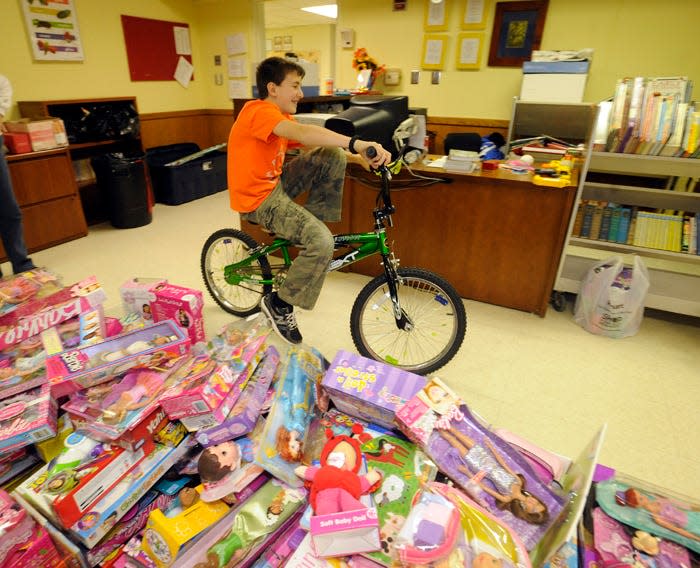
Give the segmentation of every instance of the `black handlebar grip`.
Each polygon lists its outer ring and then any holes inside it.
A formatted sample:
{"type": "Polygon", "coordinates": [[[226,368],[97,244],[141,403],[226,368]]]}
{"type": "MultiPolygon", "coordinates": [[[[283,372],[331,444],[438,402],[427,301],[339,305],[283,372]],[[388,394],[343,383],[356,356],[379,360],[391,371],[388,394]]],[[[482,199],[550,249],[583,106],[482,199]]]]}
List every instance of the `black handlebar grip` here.
{"type": "Polygon", "coordinates": [[[377,152],[374,146],[371,146],[367,148],[366,153],[367,158],[372,159],[376,157],[377,156],[377,152]]]}

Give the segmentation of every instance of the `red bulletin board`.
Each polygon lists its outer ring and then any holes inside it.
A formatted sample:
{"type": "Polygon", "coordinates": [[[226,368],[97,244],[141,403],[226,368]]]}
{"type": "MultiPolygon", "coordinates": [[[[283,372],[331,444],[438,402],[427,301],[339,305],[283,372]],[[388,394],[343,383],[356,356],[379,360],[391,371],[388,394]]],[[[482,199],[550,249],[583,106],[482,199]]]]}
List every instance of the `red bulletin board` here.
{"type": "MultiPolygon", "coordinates": [[[[174,28],[179,27],[189,28],[189,24],[122,15],[121,17],[130,73],[131,81],[150,81],[173,80],[175,71],[180,56],[176,51],[174,28]]],[[[192,59],[191,55],[181,55],[191,63],[192,59]]]]}

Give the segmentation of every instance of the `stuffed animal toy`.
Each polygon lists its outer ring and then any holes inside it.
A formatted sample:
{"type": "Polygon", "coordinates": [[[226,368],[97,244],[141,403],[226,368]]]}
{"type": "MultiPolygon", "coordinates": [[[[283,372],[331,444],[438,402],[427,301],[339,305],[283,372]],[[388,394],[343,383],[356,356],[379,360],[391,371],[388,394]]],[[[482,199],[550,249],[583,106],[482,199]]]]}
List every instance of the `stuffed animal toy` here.
{"type": "MultiPolygon", "coordinates": [[[[321,467],[298,466],[294,471],[297,475],[310,483],[309,501],[315,514],[321,515],[367,508],[359,499],[361,495],[368,494],[377,488],[381,481],[381,474],[372,468],[365,476],[358,475],[362,462],[362,454],[359,439],[345,435],[333,436],[332,430],[326,429],[327,441],[322,451],[320,460],[321,467]]],[[[363,430],[361,425],[355,424],[352,429],[353,436],[360,436],[363,430]]]]}

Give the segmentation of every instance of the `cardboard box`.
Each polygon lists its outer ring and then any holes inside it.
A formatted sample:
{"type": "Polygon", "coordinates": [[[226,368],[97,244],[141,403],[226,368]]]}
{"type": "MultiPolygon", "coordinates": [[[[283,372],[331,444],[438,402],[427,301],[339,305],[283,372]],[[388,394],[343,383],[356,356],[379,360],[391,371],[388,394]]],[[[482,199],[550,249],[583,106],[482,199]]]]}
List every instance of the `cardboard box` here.
{"type": "Polygon", "coordinates": [[[76,468],[65,469],[49,477],[48,465],[41,468],[16,488],[17,493],[30,502],[58,526],[69,528],[79,521],[92,506],[106,496],[136,466],[146,457],[142,449],[136,452],[130,452],[118,447],[112,447],[102,452],[98,458],[90,462],[82,464],[76,468]]]}
{"type": "Polygon", "coordinates": [[[201,291],[171,284],[161,284],[154,287],[155,299],[151,304],[154,322],[158,322],[169,319],[176,321],[185,331],[189,336],[193,345],[206,342],[203,318],[203,296],[201,291]]]}
{"type": "Polygon", "coordinates": [[[15,154],[28,153],[32,151],[31,143],[29,135],[27,133],[15,132],[7,132],[4,136],[4,142],[6,145],[10,154],[15,154]]]}
{"type": "Polygon", "coordinates": [[[188,438],[175,448],[160,446],[133,469],[130,474],[126,477],[88,511],[82,517],[71,529],[72,535],[88,548],[94,547],[110,530],[134,505],[175,463],[185,455],[191,444],[188,438]]]}
{"type": "Polygon", "coordinates": [[[409,400],[426,385],[426,378],[393,366],[365,358],[340,349],[323,378],[322,384],[339,410],[349,415],[389,428],[395,428],[394,417],[397,409],[409,400]]]}
{"type": "Polygon", "coordinates": [[[381,549],[379,526],[376,508],[368,508],[353,511],[349,511],[324,515],[312,515],[310,522],[311,545],[317,557],[333,557],[377,551],[381,549]]]}
{"type": "Polygon", "coordinates": [[[32,150],[37,151],[48,150],[61,147],[65,147],[69,145],[68,139],[63,121],[59,118],[46,118],[37,120],[27,119],[22,119],[18,121],[13,121],[5,122],[8,131],[12,133],[25,133],[29,136],[32,150]]]}
{"type": "Polygon", "coordinates": [[[5,452],[56,436],[57,420],[57,409],[55,401],[50,395],[49,386],[45,384],[40,387],[5,399],[0,402],[0,451],[5,452]]]}

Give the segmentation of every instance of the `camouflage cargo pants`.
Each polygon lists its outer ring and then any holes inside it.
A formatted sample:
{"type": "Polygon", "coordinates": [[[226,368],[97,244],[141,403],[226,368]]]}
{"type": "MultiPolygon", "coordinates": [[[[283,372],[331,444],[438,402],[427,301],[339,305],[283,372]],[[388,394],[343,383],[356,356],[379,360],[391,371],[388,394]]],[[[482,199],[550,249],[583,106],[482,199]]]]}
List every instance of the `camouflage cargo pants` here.
{"type": "Polygon", "coordinates": [[[294,261],[278,294],[281,299],[293,305],[306,309],[312,309],[318,299],[334,249],[332,234],[324,222],[337,222],[341,219],[342,199],[346,161],[344,153],[340,148],[316,148],[289,161],[284,166],[280,181],[272,192],[255,211],[241,214],[242,218],[256,223],[280,237],[288,239],[300,249],[300,253],[294,261]],[[305,206],[299,205],[292,200],[305,191],[309,193],[305,206]]]}

